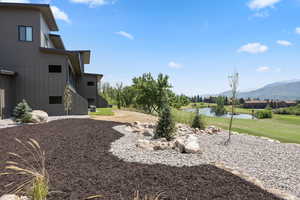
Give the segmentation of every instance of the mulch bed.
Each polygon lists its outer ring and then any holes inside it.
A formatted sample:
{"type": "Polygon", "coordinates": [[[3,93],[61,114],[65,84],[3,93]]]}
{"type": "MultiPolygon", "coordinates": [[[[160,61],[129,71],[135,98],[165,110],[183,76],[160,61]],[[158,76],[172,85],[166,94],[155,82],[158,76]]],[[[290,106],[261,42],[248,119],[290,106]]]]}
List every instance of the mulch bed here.
{"type": "MultiPolygon", "coordinates": [[[[181,168],[162,165],[147,165],[136,163],[126,163],[114,156],[109,151],[111,142],[112,142],[123,136],[111,128],[120,124],[112,122],[99,121],[88,119],[70,119],[68,120],[61,120],[39,125],[31,125],[4,129],[0,129],[0,171],[2,171],[5,162],[8,158],[7,152],[16,152],[22,154],[23,149],[14,141],[15,137],[24,140],[31,138],[37,139],[47,154],[47,167],[51,181],[51,190],[61,192],[50,195],[49,200],[56,200],[64,199],[71,200],[83,200],[87,197],[92,195],[101,194],[105,200],[132,200],[133,192],[138,190],[143,194],[155,194],[159,192],[164,192],[165,199],[174,200],[197,200],[224,199],[279,200],[279,198],[232,174],[211,165],[203,165],[195,167],[183,167],[181,168]]],[[[0,179],[0,197],[5,191],[4,185],[8,183],[13,179],[3,176],[0,179]]]]}

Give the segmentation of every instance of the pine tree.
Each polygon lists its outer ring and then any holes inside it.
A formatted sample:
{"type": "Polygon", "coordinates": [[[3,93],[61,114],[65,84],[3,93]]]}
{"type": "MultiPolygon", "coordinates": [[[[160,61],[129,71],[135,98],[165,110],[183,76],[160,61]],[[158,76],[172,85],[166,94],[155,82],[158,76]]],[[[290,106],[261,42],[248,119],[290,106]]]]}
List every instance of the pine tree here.
{"type": "Polygon", "coordinates": [[[197,108],[196,111],[196,113],[193,119],[191,126],[193,128],[200,128],[198,129],[203,130],[205,129],[205,125],[201,116],[199,112],[199,108],[197,108]]]}
{"type": "Polygon", "coordinates": [[[169,106],[168,105],[164,105],[160,114],[160,117],[156,127],[155,134],[154,138],[166,138],[167,140],[171,140],[173,137],[176,130],[175,123],[175,122],[171,113],[171,110],[169,106]]]}
{"type": "Polygon", "coordinates": [[[26,100],[23,99],[22,102],[21,102],[14,108],[13,115],[15,117],[16,121],[20,122],[27,123],[31,121],[31,117],[32,117],[30,113],[32,110],[28,104],[27,104],[26,100]]]}

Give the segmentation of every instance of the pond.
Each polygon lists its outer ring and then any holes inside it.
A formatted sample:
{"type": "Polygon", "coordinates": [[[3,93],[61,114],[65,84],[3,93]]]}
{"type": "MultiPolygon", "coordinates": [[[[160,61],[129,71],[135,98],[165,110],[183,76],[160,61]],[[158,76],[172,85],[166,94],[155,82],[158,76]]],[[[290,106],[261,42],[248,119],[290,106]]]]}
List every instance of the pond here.
{"type": "MultiPolygon", "coordinates": [[[[199,113],[206,116],[212,117],[216,117],[229,118],[231,117],[230,113],[220,116],[216,116],[215,114],[211,112],[211,108],[201,108],[200,110],[199,108],[199,113]]],[[[238,114],[233,116],[235,117],[233,118],[240,119],[253,119],[253,116],[249,114],[238,114]]],[[[189,109],[184,109],[184,111],[189,112],[194,112],[197,110],[194,108],[187,108],[189,109]]]]}

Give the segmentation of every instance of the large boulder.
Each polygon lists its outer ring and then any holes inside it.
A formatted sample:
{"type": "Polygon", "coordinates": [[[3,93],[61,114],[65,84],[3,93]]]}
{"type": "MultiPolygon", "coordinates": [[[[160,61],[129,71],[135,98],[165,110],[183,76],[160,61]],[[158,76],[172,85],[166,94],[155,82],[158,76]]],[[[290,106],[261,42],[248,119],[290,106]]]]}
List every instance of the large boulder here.
{"type": "Polygon", "coordinates": [[[175,148],[181,153],[201,153],[201,151],[200,144],[199,144],[197,136],[190,134],[189,135],[176,138],[175,143],[175,148]]]}
{"type": "Polygon", "coordinates": [[[48,121],[48,114],[46,112],[39,110],[33,110],[31,113],[32,117],[31,121],[34,123],[43,123],[48,121]]]}
{"type": "Polygon", "coordinates": [[[19,197],[19,196],[12,194],[7,194],[2,196],[1,195],[0,200],[28,200],[30,199],[24,196],[19,197]]]}

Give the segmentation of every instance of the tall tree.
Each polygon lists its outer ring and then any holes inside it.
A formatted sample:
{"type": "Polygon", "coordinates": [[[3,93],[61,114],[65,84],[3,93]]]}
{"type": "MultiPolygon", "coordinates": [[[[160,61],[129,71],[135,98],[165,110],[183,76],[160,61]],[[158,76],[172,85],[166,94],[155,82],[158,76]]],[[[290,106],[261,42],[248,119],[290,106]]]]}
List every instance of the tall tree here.
{"type": "Polygon", "coordinates": [[[71,111],[73,100],[71,87],[68,83],[65,87],[64,94],[64,108],[66,112],[66,115],[69,115],[70,110],[71,111]]]}

